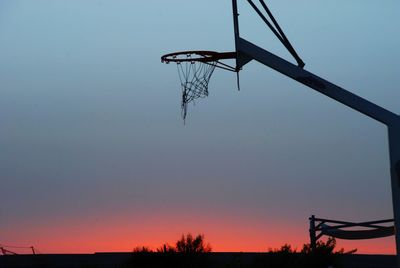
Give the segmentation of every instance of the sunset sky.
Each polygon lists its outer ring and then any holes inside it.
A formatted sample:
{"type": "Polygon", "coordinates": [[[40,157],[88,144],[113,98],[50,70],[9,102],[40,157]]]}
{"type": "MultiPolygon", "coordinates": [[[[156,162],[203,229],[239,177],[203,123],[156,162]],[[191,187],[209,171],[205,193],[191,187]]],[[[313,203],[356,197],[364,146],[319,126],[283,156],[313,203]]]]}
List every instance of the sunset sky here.
{"type": "MultiPolygon", "coordinates": [[[[160,55],[174,51],[189,50],[233,51],[234,47],[231,0],[86,0],[2,0],[0,7],[0,245],[34,246],[44,253],[73,253],[105,251],[129,251],[136,246],[156,247],[164,243],[173,243],[184,233],[203,234],[215,251],[264,251],[288,243],[298,248],[308,241],[308,217],[314,213],[317,217],[354,221],[365,221],[392,218],[387,132],[384,126],[256,62],[248,63],[240,73],[241,91],[237,91],[235,73],[216,70],[210,82],[210,96],[190,105],[185,126],[181,118],[180,104],[181,92],[176,66],[161,64],[160,55]]],[[[400,37],[398,33],[400,1],[390,0],[382,2],[369,0],[307,1],[272,0],[267,3],[306,65],[305,69],[399,114],[400,84],[400,37]]],[[[242,37],[288,60],[293,59],[243,0],[239,2],[242,37]]],[[[365,241],[339,242],[339,246],[349,249],[358,248],[360,253],[394,253],[394,237],[365,241]]]]}

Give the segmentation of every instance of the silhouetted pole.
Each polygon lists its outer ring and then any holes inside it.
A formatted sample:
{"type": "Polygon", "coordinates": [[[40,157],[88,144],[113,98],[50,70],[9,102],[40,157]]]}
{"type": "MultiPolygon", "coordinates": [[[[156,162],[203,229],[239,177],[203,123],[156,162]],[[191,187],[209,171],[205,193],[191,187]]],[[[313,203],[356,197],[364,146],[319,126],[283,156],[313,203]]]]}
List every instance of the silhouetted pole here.
{"type": "Polygon", "coordinates": [[[315,215],[312,215],[309,219],[310,223],[310,227],[309,231],[310,237],[310,247],[313,252],[316,248],[316,238],[315,221],[315,215]]]}
{"type": "Polygon", "coordinates": [[[398,116],[398,120],[389,125],[388,124],[389,144],[390,162],[391,184],[393,205],[395,225],[396,247],[397,257],[398,263],[398,267],[400,267],[400,120],[398,116]]]}

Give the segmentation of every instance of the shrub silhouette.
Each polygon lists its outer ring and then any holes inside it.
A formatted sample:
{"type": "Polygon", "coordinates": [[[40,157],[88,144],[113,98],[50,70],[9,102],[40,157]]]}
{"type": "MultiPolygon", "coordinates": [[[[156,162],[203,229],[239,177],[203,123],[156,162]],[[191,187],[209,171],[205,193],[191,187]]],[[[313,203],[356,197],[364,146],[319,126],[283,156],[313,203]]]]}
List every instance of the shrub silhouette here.
{"type": "Polygon", "coordinates": [[[154,251],[152,250],[148,247],[143,246],[139,247],[140,246],[136,247],[135,247],[132,252],[135,253],[151,253],[154,251]]]}
{"type": "MultiPolygon", "coordinates": [[[[335,251],[336,245],[336,239],[332,237],[329,237],[326,242],[320,241],[318,241],[316,245],[316,250],[315,248],[314,253],[323,254],[351,254],[355,253],[358,249],[349,250],[351,251],[346,251],[342,248],[339,250],[335,251]]],[[[313,252],[311,248],[310,244],[304,244],[301,253],[309,254],[313,252]]]]}
{"type": "Polygon", "coordinates": [[[157,253],[176,253],[176,248],[172,246],[171,246],[168,244],[164,244],[160,247],[156,249],[157,253]]]}
{"type": "Polygon", "coordinates": [[[327,267],[330,265],[337,265],[337,256],[341,254],[351,254],[355,253],[358,249],[354,249],[346,252],[343,248],[335,251],[336,245],[336,239],[332,237],[329,237],[326,242],[318,241],[314,250],[311,248],[310,244],[304,244],[301,252],[304,257],[304,262],[306,266],[313,267],[327,267]]]}
{"type": "Polygon", "coordinates": [[[182,253],[206,253],[211,252],[211,247],[208,243],[206,244],[205,245],[204,239],[204,235],[198,235],[194,238],[189,232],[186,236],[182,235],[181,239],[176,242],[176,246],[175,248],[177,252],[182,253]]]}
{"type": "MultiPolygon", "coordinates": [[[[200,268],[212,266],[212,258],[207,253],[211,252],[211,247],[204,239],[204,235],[193,236],[191,233],[184,235],[172,246],[168,244],[164,244],[155,250],[143,246],[134,248],[132,259],[132,265],[136,268],[151,268],[155,267],[164,268],[200,268]]],[[[335,238],[328,238],[326,242],[318,241],[315,250],[311,248],[310,244],[304,244],[302,248],[299,252],[290,245],[286,244],[277,249],[270,249],[267,253],[257,256],[253,263],[255,267],[266,268],[290,268],[294,267],[299,268],[325,268],[331,266],[338,267],[338,257],[342,254],[352,254],[356,252],[356,249],[347,252],[342,248],[338,250],[336,248],[337,244],[335,238]]],[[[242,267],[241,258],[238,258],[232,263],[226,265],[225,267],[242,267]]]]}
{"type": "Polygon", "coordinates": [[[287,244],[285,244],[279,249],[273,249],[275,250],[270,249],[269,252],[270,253],[280,253],[287,254],[296,253],[296,250],[294,249],[292,249],[291,245],[287,244]]]}
{"type": "Polygon", "coordinates": [[[184,235],[176,242],[175,247],[165,243],[154,251],[147,247],[136,247],[133,251],[131,262],[131,266],[138,268],[151,268],[155,267],[162,268],[203,268],[208,267],[207,257],[205,253],[211,252],[211,245],[205,243],[203,235],[197,235],[195,238],[191,233],[184,235]]]}
{"type": "MultiPolygon", "coordinates": [[[[164,244],[155,250],[158,253],[207,253],[211,252],[211,247],[209,243],[205,243],[204,235],[200,234],[195,237],[190,233],[186,235],[182,235],[180,239],[175,243],[175,247],[171,246],[168,244],[164,244]]],[[[142,246],[138,246],[133,249],[133,253],[150,253],[155,252],[148,247],[142,246]]]]}
{"type": "Polygon", "coordinates": [[[278,249],[270,249],[267,255],[261,256],[257,261],[257,267],[280,268],[287,268],[291,267],[302,268],[325,268],[331,266],[338,267],[338,256],[342,254],[353,254],[357,250],[346,251],[342,248],[336,251],[336,242],[335,238],[328,238],[326,242],[318,241],[315,249],[312,251],[310,244],[304,244],[302,249],[299,253],[288,244],[284,245],[278,249]]]}
{"type": "Polygon", "coordinates": [[[298,254],[296,254],[296,250],[292,249],[291,245],[287,244],[284,245],[280,247],[282,248],[271,250],[273,249],[269,249],[268,254],[268,255],[264,261],[265,263],[266,261],[266,267],[272,267],[270,268],[277,267],[281,268],[290,267],[298,267],[297,262],[298,264],[298,254]]]}

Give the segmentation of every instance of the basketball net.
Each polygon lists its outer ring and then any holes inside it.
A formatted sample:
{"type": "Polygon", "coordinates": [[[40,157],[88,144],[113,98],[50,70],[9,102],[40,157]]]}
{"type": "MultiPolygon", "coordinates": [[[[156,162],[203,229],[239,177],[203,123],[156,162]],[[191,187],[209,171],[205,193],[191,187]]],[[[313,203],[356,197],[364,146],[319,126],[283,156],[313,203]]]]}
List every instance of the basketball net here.
{"type": "Polygon", "coordinates": [[[229,59],[236,59],[237,52],[226,52],[220,53],[212,51],[184,51],[180,52],[176,52],[167,54],[161,57],[161,61],[164,63],[176,63],[182,90],[181,109],[182,116],[185,122],[187,114],[188,104],[191,102],[195,103],[196,99],[207,97],[209,93],[208,90],[209,81],[216,67],[233,72],[239,72],[236,68],[220,61],[222,60],[229,59]]]}
{"type": "Polygon", "coordinates": [[[208,88],[209,81],[214,71],[216,66],[216,62],[209,62],[205,63],[196,61],[186,61],[184,62],[178,62],[177,67],[180,81],[182,89],[182,99],[181,104],[182,116],[185,121],[187,115],[187,111],[188,105],[191,102],[195,103],[196,99],[207,97],[209,93],[208,88]]]}

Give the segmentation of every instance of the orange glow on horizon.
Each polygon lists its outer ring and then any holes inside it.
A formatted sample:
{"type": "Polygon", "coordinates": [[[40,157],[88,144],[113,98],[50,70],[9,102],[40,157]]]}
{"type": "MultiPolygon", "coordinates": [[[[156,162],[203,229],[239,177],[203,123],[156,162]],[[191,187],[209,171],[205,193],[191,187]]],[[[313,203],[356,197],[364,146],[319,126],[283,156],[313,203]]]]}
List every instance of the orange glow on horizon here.
{"type": "MultiPolygon", "coordinates": [[[[187,214],[165,215],[159,213],[151,215],[141,215],[141,217],[84,217],[77,219],[61,219],[52,221],[46,225],[39,222],[33,223],[28,226],[14,226],[5,231],[7,241],[0,241],[5,244],[33,245],[42,253],[83,253],[106,252],[129,252],[137,246],[145,246],[155,249],[165,243],[172,245],[180,238],[182,234],[192,233],[193,235],[204,234],[206,242],[210,244],[213,252],[265,252],[269,249],[279,248],[286,243],[300,251],[303,244],[308,242],[308,226],[293,226],[285,222],[273,221],[263,222],[258,219],[241,219],[232,217],[200,216],[187,214]]],[[[345,250],[358,249],[357,253],[372,254],[395,254],[394,237],[389,238],[359,241],[338,241],[338,249],[343,247],[345,250]]]]}

